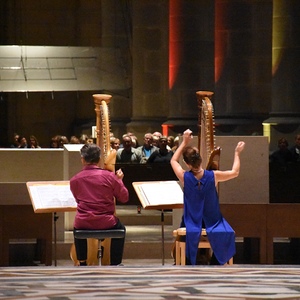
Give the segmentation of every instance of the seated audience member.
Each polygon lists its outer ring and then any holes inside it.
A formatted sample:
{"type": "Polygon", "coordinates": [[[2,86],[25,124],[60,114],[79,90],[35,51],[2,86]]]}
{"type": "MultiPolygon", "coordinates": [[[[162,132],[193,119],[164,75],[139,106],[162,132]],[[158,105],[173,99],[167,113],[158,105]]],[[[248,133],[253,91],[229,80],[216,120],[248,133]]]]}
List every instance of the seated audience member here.
{"type": "Polygon", "coordinates": [[[293,159],[293,162],[300,162],[300,134],[297,134],[295,138],[295,142],[294,146],[292,146],[289,150],[291,151],[293,159]]]}
{"type": "Polygon", "coordinates": [[[159,147],[153,146],[153,138],[151,133],[146,133],[144,136],[144,141],[143,145],[137,148],[136,148],[138,152],[141,157],[141,159],[140,163],[146,163],[151,154],[155,151],[159,149],[157,148],[159,147]]]}
{"type": "Polygon", "coordinates": [[[87,134],[83,134],[79,137],[80,143],[81,144],[86,144],[88,139],[88,135],[87,134]]]}
{"type": "Polygon", "coordinates": [[[52,137],[50,143],[50,148],[59,148],[59,145],[61,136],[60,135],[56,135],[52,137]]]}
{"type": "Polygon", "coordinates": [[[117,150],[116,161],[118,163],[140,163],[141,159],[141,155],[140,154],[136,149],[132,147],[132,140],[131,136],[127,135],[123,135],[123,143],[122,141],[123,146],[124,147],[117,150]]]}
{"type": "Polygon", "coordinates": [[[158,148],[159,147],[158,143],[159,145],[159,139],[161,139],[157,136],[153,136],[153,138],[152,145],[158,148]]]}
{"type": "Polygon", "coordinates": [[[134,135],[131,136],[132,142],[132,147],[134,148],[138,148],[139,146],[138,140],[136,136],[134,135]]]}
{"type": "Polygon", "coordinates": [[[171,149],[174,153],[177,149],[179,145],[179,139],[181,135],[180,134],[178,135],[174,138],[174,144],[172,148],[171,149]]]}
{"type": "Polygon", "coordinates": [[[193,137],[192,132],[188,129],[183,134],[183,140],[174,154],[171,160],[171,165],[175,174],[183,186],[184,198],[184,213],[182,223],[180,227],[186,227],[186,257],[187,264],[195,265],[196,261],[199,243],[201,235],[203,223],[204,223],[209,241],[213,250],[213,254],[210,264],[217,264],[222,265],[227,263],[235,254],[235,232],[221,214],[217,190],[217,183],[229,180],[238,176],[240,169],[240,153],[244,150],[245,142],[239,142],[235,148],[233,165],[231,170],[223,171],[215,170],[217,171],[204,170],[202,167],[202,160],[198,148],[189,146],[189,144],[193,137]],[[188,170],[183,169],[179,162],[181,154],[188,170]]]}
{"type": "Polygon", "coordinates": [[[29,148],[41,148],[39,145],[39,143],[37,139],[34,135],[31,135],[30,137],[30,141],[29,148]]]}
{"type": "MultiPolygon", "coordinates": [[[[122,137],[123,139],[123,136],[127,135],[131,137],[132,141],[132,147],[134,148],[138,148],[139,146],[138,140],[136,136],[133,132],[129,132],[125,133],[122,137]]],[[[121,144],[120,147],[121,148],[124,146],[121,144]]]]}
{"type": "Polygon", "coordinates": [[[155,133],[154,131],[152,135],[154,139],[154,137],[158,137],[158,139],[162,137],[162,133],[157,131],[155,133]]]}
{"type": "Polygon", "coordinates": [[[273,152],[269,157],[270,163],[275,163],[280,165],[285,166],[287,163],[292,162],[293,158],[292,152],[288,149],[288,141],[284,138],[280,138],[278,141],[278,149],[273,152]]]}
{"type": "Polygon", "coordinates": [[[95,139],[91,136],[89,136],[86,142],[86,143],[91,144],[96,144],[96,139],[95,139]]]}
{"type": "Polygon", "coordinates": [[[23,148],[30,148],[27,142],[27,139],[23,136],[19,136],[18,140],[19,146],[18,148],[20,149],[23,148]]]}
{"type": "Polygon", "coordinates": [[[115,149],[117,152],[120,147],[120,139],[115,137],[111,137],[110,139],[111,149],[115,149]]]}
{"type": "Polygon", "coordinates": [[[174,138],[175,140],[174,136],[168,136],[167,140],[168,142],[168,149],[171,150],[174,146],[174,138]]]}
{"type": "Polygon", "coordinates": [[[65,136],[60,136],[59,143],[59,148],[63,148],[64,146],[64,144],[69,144],[69,141],[67,137],[65,136]]]}
{"type": "Polygon", "coordinates": [[[75,136],[71,136],[70,139],[69,143],[72,144],[80,144],[80,142],[79,138],[75,136]]]}
{"type": "Polygon", "coordinates": [[[20,145],[18,140],[20,136],[19,134],[15,133],[14,133],[12,145],[11,143],[10,148],[19,148],[20,145]]]}
{"type": "Polygon", "coordinates": [[[162,133],[157,131],[152,134],[153,140],[152,145],[153,143],[153,146],[159,147],[159,140],[162,136],[162,133]]]}
{"type": "Polygon", "coordinates": [[[173,155],[173,152],[168,150],[167,147],[167,138],[166,136],[162,136],[159,140],[158,145],[159,149],[152,153],[147,161],[147,163],[170,163],[170,161],[173,155]]]}
{"type": "MultiPolygon", "coordinates": [[[[77,209],[74,222],[74,229],[89,229],[93,230],[110,229],[125,229],[125,227],[120,221],[115,214],[115,199],[122,203],[126,203],[129,197],[129,193],[122,180],[124,175],[121,169],[117,170],[116,173],[101,169],[97,166],[100,160],[100,148],[95,144],[85,144],[80,151],[83,169],[70,179],[70,188],[77,203],[77,209]]],[[[111,265],[117,265],[121,264],[122,260],[125,238],[120,238],[116,239],[112,238],[110,255],[111,265]]],[[[87,240],[74,238],[77,258],[81,265],[86,265],[87,257],[87,240]]]]}

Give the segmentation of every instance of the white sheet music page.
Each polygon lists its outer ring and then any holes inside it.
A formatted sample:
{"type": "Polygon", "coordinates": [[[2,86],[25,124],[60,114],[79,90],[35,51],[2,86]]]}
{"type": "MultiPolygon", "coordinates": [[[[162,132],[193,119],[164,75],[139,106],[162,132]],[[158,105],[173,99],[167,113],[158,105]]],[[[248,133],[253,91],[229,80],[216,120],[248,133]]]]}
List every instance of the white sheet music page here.
{"type": "Polygon", "coordinates": [[[34,203],[35,209],[59,208],[68,207],[76,207],[77,205],[72,193],[71,193],[69,185],[47,184],[49,185],[36,185],[30,186],[30,190],[32,198],[34,199],[34,203]]]}
{"type": "Polygon", "coordinates": [[[183,193],[181,188],[177,181],[159,181],[157,182],[145,183],[140,185],[140,189],[149,205],[153,206],[160,205],[183,204],[183,193]]]}

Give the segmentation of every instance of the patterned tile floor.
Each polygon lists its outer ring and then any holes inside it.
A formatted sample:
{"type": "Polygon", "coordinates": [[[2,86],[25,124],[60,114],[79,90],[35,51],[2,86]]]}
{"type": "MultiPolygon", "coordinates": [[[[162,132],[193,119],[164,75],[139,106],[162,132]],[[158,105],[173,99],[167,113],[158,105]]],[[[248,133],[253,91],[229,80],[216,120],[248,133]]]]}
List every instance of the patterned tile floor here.
{"type": "Polygon", "coordinates": [[[124,261],[125,266],[111,267],[107,266],[97,267],[75,267],[59,262],[57,266],[47,267],[43,266],[29,267],[8,267],[0,268],[0,299],[72,300],[77,299],[100,299],[161,300],[204,299],[300,299],[300,266],[296,266],[236,265],[224,267],[210,266],[174,266],[167,262],[163,267],[159,261],[152,262],[140,261],[133,264],[129,261],[124,261]]]}

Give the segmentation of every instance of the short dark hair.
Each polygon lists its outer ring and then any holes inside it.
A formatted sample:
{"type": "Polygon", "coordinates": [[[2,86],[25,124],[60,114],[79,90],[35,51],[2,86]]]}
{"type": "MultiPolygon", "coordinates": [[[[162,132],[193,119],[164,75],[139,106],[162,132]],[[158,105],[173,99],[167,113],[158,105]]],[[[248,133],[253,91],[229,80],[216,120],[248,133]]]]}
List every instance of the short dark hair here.
{"type": "Polygon", "coordinates": [[[100,159],[100,154],[101,152],[100,147],[95,144],[86,144],[80,149],[81,157],[88,163],[98,163],[100,159]]]}

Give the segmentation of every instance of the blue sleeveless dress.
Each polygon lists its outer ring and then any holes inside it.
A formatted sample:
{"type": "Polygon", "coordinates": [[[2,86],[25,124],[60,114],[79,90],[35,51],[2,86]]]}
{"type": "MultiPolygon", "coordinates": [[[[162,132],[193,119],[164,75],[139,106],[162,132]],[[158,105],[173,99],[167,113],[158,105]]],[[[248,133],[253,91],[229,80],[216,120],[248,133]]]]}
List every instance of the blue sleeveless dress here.
{"type": "Polygon", "coordinates": [[[220,211],[219,201],[215,183],[214,175],[213,171],[205,170],[203,177],[199,180],[194,176],[192,172],[184,172],[184,221],[186,228],[186,255],[189,259],[192,265],[196,264],[198,245],[201,236],[202,226],[202,219],[205,225],[208,238],[215,256],[220,264],[225,264],[235,253],[235,235],[234,231],[229,224],[223,217],[220,211]]]}

